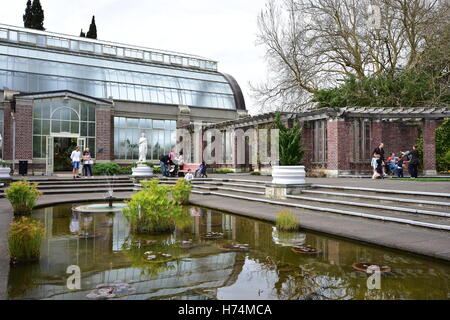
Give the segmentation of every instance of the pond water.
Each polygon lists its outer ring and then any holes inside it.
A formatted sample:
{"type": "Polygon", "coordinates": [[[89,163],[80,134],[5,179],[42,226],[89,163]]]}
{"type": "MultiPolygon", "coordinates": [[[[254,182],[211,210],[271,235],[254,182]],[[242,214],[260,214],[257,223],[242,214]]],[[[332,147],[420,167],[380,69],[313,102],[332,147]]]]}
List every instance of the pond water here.
{"type": "MultiPolygon", "coordinates": [[[[450,264],[310,232],[278,233],[272,224],[196,207],[186,207],[192,217],[192,224],[171,234],[148,236],[143,237],[130,234],[128,224],[121,213],[107,214],[85,214],[73,212],[70,206],[58,206],[36,210],[32,215],[46,225],[46,237],[43,243],[40,262],[30,264],[11,266],[8,285],[8,299],[89,299],[102,297],[98,293],[105,288],[120,287],[122,291],[115,291],[111,298],[139,300],[146,299],[309,299],[448,299],[450,295],[450,264]],[[379,282],[381,289],[376,289],[376,277],[354,269],[353,264],[368,262],[390,267],[391,272],[382,273],[379,282]],[[81,289],[68,289],[68,266],[78,266],[81,272],[81,289]],[[294,253],[292,248],[295,244],[320,250],[318,254],[294,253]]],[[[110,293],[113,289],[104,289],[110,293]]]]}

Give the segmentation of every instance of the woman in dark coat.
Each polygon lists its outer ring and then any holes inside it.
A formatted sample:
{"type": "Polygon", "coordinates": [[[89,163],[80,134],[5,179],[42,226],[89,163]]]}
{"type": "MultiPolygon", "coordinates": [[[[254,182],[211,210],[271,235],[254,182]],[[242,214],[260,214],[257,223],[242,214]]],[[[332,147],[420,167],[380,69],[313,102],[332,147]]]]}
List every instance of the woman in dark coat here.
{"type": "Polygon", "coordinates": [[[381,176],[384,177],[382,176],[386,175],[386,168],[385,157],[384,144],[382,141],[377,148],[373,151],[372,156],[373,156],[376,154],[380,155],[380,159],[382,163],[382,171],[381,176]]]}
{"type": "Polygon", "coordinates": [[[411,178],[417,178],[418,176],[419,158],[418,146],[414,144],[413,149],[413,150],[405,152],[402,154],[409,157],[408,170],[411,176],[411,178]]]}

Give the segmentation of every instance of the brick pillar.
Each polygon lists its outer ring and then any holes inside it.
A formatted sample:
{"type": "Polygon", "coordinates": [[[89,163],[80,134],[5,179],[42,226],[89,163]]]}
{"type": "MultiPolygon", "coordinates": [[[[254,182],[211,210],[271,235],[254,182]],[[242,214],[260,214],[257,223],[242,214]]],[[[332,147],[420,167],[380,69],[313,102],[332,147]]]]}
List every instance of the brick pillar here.
{"type": "Polygon", "coordinates": [[[381,120],[375,120],[372,122],[371,129],[371,151],[378,147],[381,142],[385,142],[383,140],[383,124],[381,120]]]}
{"type": "Polygon", "coordinates": [[[440,125],[439,121],[433,120],[424,120],[423,127],[423,158],[424,166],[423,170],[425,175],[437,175],[436,166],[436,129],[440,125]]]}
{"type": "Polygon", "coordinates": [[[336,177],[345,172],[350,170],[351,152],[352,147],[351,124],[343,119],[330,119],[327,124],[327,137],[328,153],[327,176],[332,177],[336,177]]]}
{"type": "Polygon", "coordinates": [[[112,138],[113,136],[112,132],[113,128],[112,123],[112,113],[110,109],[104,109],[100,108],[96,110],[96,160],[103,161],[111,161],[113,154],[113,142],[112,138]]]}
{"type": "Polygon", "coordinates": [[[11,114],[12,111],[10,106],[9,106],[4,109],[4,126],[3,147],[3,160],[12,161],[13,143],[13,123],[12,119],[11,114]]]}
{"type": "Polygon", "coordinates": [[[15,108],[16,130],[15,134],[16,136],[15,153],[15,157],[16,161],[21,160],[26,160],[31,161],[33,157],[33,109],[32,100],[21,100],[17,99],[15,108]]]}

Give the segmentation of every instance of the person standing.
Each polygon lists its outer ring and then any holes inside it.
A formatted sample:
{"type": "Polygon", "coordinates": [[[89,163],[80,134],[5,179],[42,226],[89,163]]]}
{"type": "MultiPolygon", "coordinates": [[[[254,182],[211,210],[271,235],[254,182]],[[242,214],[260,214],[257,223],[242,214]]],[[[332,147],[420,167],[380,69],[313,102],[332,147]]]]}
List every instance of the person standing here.
{"type": "Polygon", "coordinates": [[[83,167],[85,171],[85,176],[93,178],[93,173],[92,168],[93,162],[89,148],[86,148],[83,153],[82,160],[83,158],[83,167]]]}
{"type": "Polygon", "coordinates": [[[382,176],[384,176],[386,175],[385,162],[385,157],[384,144],[382,141],[377,148],[376,147],[372,154],[373,155],[377,154],[381,157],[379,159],[381,160],[382,164],[382,176]]]}
{"type": "Polygon", "coordinates": [[[402,153],[404,155],[409,157],[408,170],[411,176],[411,178],[417,178],[418,176],[419,159],[419,155],[418,146],[414,144],[413,149],[413,150],[402,153]]]}
{"type": "Polygon", "coordinates": [[[162,174],[164,177],[168,176],[168,167],[170,164],[171,160],[170,156],[166,154],[167,155],[163,155],[160,159],[160,165],[162,173],[162,174]]]}
{"type": "Polygon", "coordinates": [[[75,150],[72,153],[70,157],[72,161],[73,175],[73,179],[80,178],[79,173],[81,159],[81,155],[80,148],[78,145],[75,150]]]}

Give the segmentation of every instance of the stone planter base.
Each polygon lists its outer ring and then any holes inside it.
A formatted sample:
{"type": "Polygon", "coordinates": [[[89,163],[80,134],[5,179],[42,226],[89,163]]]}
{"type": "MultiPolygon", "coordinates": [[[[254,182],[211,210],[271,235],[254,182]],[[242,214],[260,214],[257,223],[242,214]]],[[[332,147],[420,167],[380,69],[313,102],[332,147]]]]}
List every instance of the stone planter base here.
{"type": "Polygon", "coordinates": [[[146,177],[148,178],[153,177],[153,168],[150,167],[146,165],[140,164],[138,164],[137,167],[132,169],[132,176],[135,177],[146,177]]]}
{"type": "Polygon", "coordinates": [[[310,188],[312,184],[308,183],[301,184],[295,185],[287,185],[268,183],[270,184],[266,184],[266,189],[265,187],[266,192],[265,194],[266,198],[272,199],[275,200],[283,200],[287,199],[287,195],[297,195],[301,194],[302,190],[310,188]]]}
{"type": "Polygon", "coordinates": [[[272,184],[289,185],[301,185],[306,183],[305,178],[306,175],[304,166],[273,166],[272,173],[273,181],[272,179],[272,184]]]}
{"type": "Polygon", "coordinates": [[[0,180],[6,179],[10,179],[11,178],[10,176],[11,168],[7,167],[0,167],[0,180]]]}

